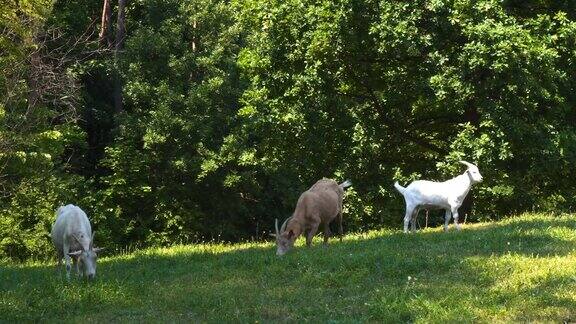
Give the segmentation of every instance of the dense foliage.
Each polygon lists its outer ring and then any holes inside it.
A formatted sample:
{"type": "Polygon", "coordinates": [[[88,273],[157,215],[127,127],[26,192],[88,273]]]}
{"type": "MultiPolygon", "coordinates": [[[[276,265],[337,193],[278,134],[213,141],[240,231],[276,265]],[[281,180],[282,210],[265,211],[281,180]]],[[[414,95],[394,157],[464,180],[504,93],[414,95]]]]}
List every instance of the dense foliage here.
{"type": "MultiPolygon", "coordinates": [[[[572,1],[454,0],[223,1],[219,0],[140,0],[127,2],[125,47],[119,52],[97,42],[102,3],[84,0],[74,2],[27,0],[1,7],[0,14],[0,258],[21,259],[46,256],[49,229],[58,205],[73,202],[86,210],[99,233],[100,244],[118,248],[133,245],[162,245],[187,241],[261,239],[272,228],[274,219],[288,217],[299,194],[322,176],[355,182],[346,199],[345,231],[400,225],[404,205],[391,183],[423,178],[444,180],[464,170],[456,161],[462,159],[477,163],[486,181],[474,188],[463,211],[468,220],[497,219],[521,210],[571,211],[576,205],[576,39],[576,5],[572,1]],[[114,108],[114,90],[122,83],[123,109],[114,108]]],[[[440,214],[432,213],[431,224],[441,220],[440,214]]],[[[111,7],[116,20],[117,5],[111,7]]]]}

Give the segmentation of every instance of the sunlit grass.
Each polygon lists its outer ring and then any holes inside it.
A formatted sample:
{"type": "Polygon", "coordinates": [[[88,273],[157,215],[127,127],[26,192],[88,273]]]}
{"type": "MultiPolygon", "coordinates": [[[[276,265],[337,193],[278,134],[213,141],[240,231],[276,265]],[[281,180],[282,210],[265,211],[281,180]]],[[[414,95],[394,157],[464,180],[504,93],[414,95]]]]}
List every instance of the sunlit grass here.
{"type": "Polygon", "coordinates": [[[303,239],[298,242],[296,250],[281,258],[276,257],[273,243],[179,245],[169,248],[152,248],[100,259],[97,280],[91,283],[74,280],[67,282],[52,264],[0,265],[0,321],[78,320],[85,319],[101,322],[114,321],[209,321],[345,321],[391,322],[502,321],[576,321],[576,217],[572,215],[557,216],[537,214],[527,214],[496,223],[467,224],[461,232],[443,233],[440,228],[432,228],[410,235],[387,229],[347,235],[342,243],[332,238],[329,248],[322,247],[319,237],[311,249],[303,247],[303,239]]]}

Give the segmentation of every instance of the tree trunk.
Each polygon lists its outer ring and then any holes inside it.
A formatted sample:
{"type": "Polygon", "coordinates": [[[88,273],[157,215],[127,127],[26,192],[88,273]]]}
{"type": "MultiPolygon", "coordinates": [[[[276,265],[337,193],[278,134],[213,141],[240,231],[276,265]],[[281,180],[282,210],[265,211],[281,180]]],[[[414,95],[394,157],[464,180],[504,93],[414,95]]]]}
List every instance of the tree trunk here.
{"type": "Polygon", "coordinates": [[[126,0],[118,0],[118,10],[117,29],[115,45],[115,57],[116,69],[117,69],[114,88],[114,96],[115,112],[119,113],[123,111],[123,86],[122,81],[118,72],[118,61],[120,53],[123,48],[126,31],[125,22],[125,10],[126,0]]]}
{"type": "Polygon", "coordinates": [[[99,41],[102,46],[112,47],[111,30],[111,26],[110,22],[112,18],[112,14],[111,9],[110,0],[104,0],[102,12],[101,25],[99,36],[99,41]]]}

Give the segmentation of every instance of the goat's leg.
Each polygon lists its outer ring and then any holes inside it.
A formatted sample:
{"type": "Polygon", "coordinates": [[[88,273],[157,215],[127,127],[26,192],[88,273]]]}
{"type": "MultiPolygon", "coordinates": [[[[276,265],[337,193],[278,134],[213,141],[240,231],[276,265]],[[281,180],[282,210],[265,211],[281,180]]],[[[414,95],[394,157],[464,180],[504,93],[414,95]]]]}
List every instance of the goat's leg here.
{"type": "Polygon", "coordinates": [[[67,255],[64,256],[65,261],[66,273],[66,277],[69,281],[70,277],[70,274],[72,266],[71,265],[71,257],[67,255]]]}
{"type": "Polygon", "coordinates": [[[310,231],[307,229],[306,228],[303,232],[303,234],[302,234],[306,239],[307,241],[308,236],[310,231]]]}
{"type": "Polygon", "coordinates": [[[326,245],[328,244],[328,240],[331,234],[330,228],[329,227],[329,223],[326,223],[324,226],[324,240],[323,244],[326,245]]]}
{"type": "Polygon", "coordinates": [[[450,222],[451,215],[451,211],[448,209],[446,209],[445,212],[445,216],[444,231],[447,232],[448,232],[449,220],[450,222]]]}
{"type": "Polygon", "coordinates": [[[306,244],[309,248],[311,246],[312,240],[318,229],[319,225],[318,223],[312,225],[307,235],[306,240],[306,244]]]}
{"type": "Polygon", "coordinates": [[[66,241],[68,240],[64,239],[64,243],[61,245],[63,246],[62,253],[64,256],[64,263],[66,266],[66,279],[70,280],[70,271],[72,270],[72,266],[70,264],[70,260],[71,258],[69,254],[68,254],[70,251],[70,244],[66,241]]]}
{"type": "Polygon", "coordinates": [[[411,222],[411,232],[416,233],[417,229],[416,225],[417,223],[417,219],[419,211],[419,209],[421,208],[418,207],[414,208],[414,212],[412,213],[411,222]]]}
{"type": "Polygon", "coordinates": [[[414,207],[407,205],[406,207],[406,211],[404,219],[404,233],[408,233],[408,226],[411,220],[414,209],[414,207]]]}
{"type": "Polygon", "coordinates": [[[454,223],[457,230],[461,230],[461,226],[458,221],[459,214],[458,213],[458,207],[453,207],[452,210],[452,215],[454,219],[454,223]]]}

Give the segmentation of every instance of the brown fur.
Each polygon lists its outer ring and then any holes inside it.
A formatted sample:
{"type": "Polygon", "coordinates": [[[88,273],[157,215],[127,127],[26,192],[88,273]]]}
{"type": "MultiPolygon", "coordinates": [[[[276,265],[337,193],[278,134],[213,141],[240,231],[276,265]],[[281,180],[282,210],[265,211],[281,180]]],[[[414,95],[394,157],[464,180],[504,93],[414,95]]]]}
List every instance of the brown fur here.
{"type": "Polygon", "coordinates": [[[342,240],[342,204],[344,192],[343,186],[330,179],[321,179],[299,197],[294,213],[280,233],[277,237],[278,249],[278,254],[283,254],[291,248],[296,238],[303,234],[306,236],[306,242],[307,246],[311,245],[312,239],[317,232],[320,226],[323,226],[324,232],[324,244],[326,244],[330,235],[329,225],[337,216],[339,219],[339,228],[340,240],[342,240]]]}

